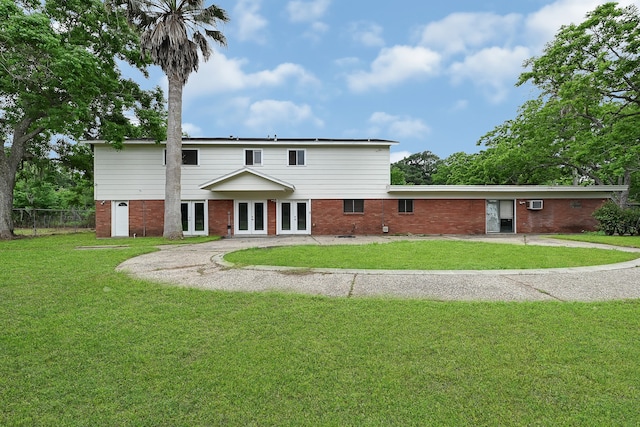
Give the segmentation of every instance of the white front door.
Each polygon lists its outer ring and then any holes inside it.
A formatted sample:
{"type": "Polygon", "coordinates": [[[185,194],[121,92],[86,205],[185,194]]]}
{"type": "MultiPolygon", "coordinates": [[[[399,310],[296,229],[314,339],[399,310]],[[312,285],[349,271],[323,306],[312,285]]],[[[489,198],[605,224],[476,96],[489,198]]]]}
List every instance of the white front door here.
{"type": "Polygon", "coordinates": [[[234,218],[235,229],[233,233],[240,235],[263,235],[267,234],[267,205],[266,201],[235,201],[234,218]]]}
{"type": "Polygon", "coordinates": [[[285,200],[278,203],[278,234],[311,234],[310,229],[310,200],[285,200]]]}
{"type": "Polygon", "coordinates": [[[117,237],[129,237],[129,201],[113,201],[113,217],[112,236],[117,237]]]}
{"type": "Polygon", "coordinates": [[[205,201],[189,201],[181,203],[181,214],[183,234],[186,235],[208,235],[207,210],[207,205],[205,201]]]}

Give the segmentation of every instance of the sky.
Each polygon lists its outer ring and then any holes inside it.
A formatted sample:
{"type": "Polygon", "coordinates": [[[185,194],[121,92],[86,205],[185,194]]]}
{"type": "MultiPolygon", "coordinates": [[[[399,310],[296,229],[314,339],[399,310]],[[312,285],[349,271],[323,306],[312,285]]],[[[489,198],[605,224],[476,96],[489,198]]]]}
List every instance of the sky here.
{"type": "MultiPolygon", "coordinates": [[[[550,42],[562,25],[582,22],[586,13],[605,1],[593,0],[451,0],[440,2],[405,0],[385,1],[341,0],[216,0],[215,4],[227,11],[231,21],[218,27],[227,37],[227,47],[214,46],[213,56],[190,76],[183,93],[183,131],[192,137],[242,137],[387,139],[400,142],[391,148],[391,163],[411,154],[429,150],[443,159],[456,152],[474,153],[482,149],[476,142],[497,126],[516,116],[519,106],[539,93],[531,85],[515,86],[526,59],[540,55],[546,43],[550,42]]],[[[159,68],[152,67],[148,79],[134,73],[133,77],[145,87],[162,86],[166,92],[167,82],[159,68]]],[[[620,0],[621,5],[640,4],[640,0],[620,0]]]]}

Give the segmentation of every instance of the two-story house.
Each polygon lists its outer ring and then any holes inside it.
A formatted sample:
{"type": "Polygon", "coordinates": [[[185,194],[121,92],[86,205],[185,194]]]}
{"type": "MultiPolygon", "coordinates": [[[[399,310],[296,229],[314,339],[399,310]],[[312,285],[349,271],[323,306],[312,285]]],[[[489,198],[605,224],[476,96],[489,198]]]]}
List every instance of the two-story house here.
{"type": "MultiPolygon", "coordinates": [[[[578,232],[595,228],[592,212],[615,192],[624,190],[625,186],[390,186],[390,148],[398,142],[375,139],[293,139],[228,137],[224,138],[187,138],[183,139],[182,209],[184,235],[275,235],[298,234],[341,235],[362,234],[457,234],[578,232]]],[[[95,166],[96,232],[98,237],[123,236],[160,236],[163,230],[165,167],[165,145],[146,140],[127,140],[123,150],[116,150],[101,141],[92,141],[95,166]]]]}

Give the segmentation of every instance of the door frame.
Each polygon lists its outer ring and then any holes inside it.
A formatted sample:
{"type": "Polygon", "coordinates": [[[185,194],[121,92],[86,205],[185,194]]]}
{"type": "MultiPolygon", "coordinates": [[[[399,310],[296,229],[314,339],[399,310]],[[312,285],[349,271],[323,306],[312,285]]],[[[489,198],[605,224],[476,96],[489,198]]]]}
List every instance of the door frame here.
{"type": "Polygon", "coordinates": [[[268,235],[268,203],[266,199],[264,200],[234,200],[234,235],[268,235]],[[248,213],[249,217],[248,222],[248,230],[240,230],[240,203],[248,203],[248,213]],[[263,219],[262,230],[255,228],[255,208],[257,204],[263,204],[263,219]]]}
{"type": "Polygon", "coordinates": [[[300,235],[311,235],[311,199],[286,199],[277,201],[276,218],[277,227],[275,232],[279,235],[291,235],[295,234],[300,235]],[[282,225],[282,204],[289,203],[297,208],[298,203],[306,203],[305,221],[306,227],[304,230],[299,230],[294,226],[297,222],[297,209],[292,209],[291,214],[291,224],[292,226],[290,230],[283,230],[282,225]]]}
{"type": "Polygon", "coordinates": [[[129,237],[129,213],[130,201],[126,200],[117,200],[112,202],[112,224],[111,237],[129,237]],[[126,229],[126,234],[120,233],[121,229],[126,229]],[[125,209],[117,209],[120,207],[127,207],[125,209]],[[121,204],[125,204],[124,206],[121,204]]]}
{"type": "Polygon", "coordinates": [[[515,199],[487,199],[485,207],[485,228],[486,234],[516,234],[516,201],[515,199]],[[490,204],[497,206],[497,223],[499,230],[490,230],[489,221],[490,220],[489,209],[490,204]],[[507,201],[511,207],[511,218],[502,217],[501,212],[501,205],[507,201]],[[511,221],[511,230],[506,230],[508,220],[511,221]]]}
{"type": "Polygon", "coordinates": [[[182,206],[187,204],[187,230],[184,229],[184,221],[183,224],[183,234],[186,236],[193,236],[208,235],[208,204],[206,200],[182,200],[181,203],[181,215],[182,213],[182,206]],[[196,230],[196,204],[203,204],[203,230],[196,230]]]}

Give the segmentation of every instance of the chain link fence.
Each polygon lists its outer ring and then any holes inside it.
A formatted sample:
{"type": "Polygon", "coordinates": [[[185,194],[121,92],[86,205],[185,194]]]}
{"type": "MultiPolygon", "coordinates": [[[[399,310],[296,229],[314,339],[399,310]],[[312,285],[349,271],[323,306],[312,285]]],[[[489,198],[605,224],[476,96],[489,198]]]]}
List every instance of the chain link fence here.
{"type": "Polygon", "coordinates": [[[91,209],[87,210],[77,209],[62,210],[50,209],[39,209],[19,208],[13,210],[13,222],[15,232],[21,234],[48,234],[58,232],[75,232],[90,229],[95,229],[95,210],[91,209]]]}

